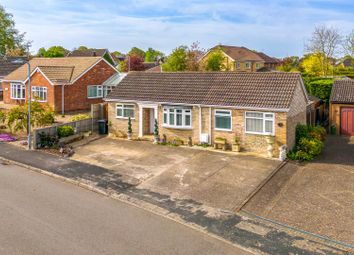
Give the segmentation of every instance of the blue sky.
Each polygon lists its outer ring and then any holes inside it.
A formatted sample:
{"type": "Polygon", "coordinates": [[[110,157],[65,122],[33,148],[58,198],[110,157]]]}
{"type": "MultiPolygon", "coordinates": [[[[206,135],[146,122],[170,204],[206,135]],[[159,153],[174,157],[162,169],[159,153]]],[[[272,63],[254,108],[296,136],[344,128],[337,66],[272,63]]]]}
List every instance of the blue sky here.
{"type": "Polygon", "coordinates": [[[230,45],[245,46],[251,49],[255,49],[277,57],[304,54],[304,45],[310,36],[315,25],[324,24],[330,26],[338,27],[342,33],[347,34],[354,28],[354,0],[248,0],[243,1],[235,0],[231,1],[221,0],[217,1],[207,0],[134,0],[130,1],[88,0],[1,0],[1,4],[14,15],[17,28],[27,33],[27,39],[34,41],[32,51],[36,52],[42,46],[62,45],[69,49],[82,45],[99,48],[107,48],[124,52],[135,46],[145,49],[152,47],[167,53],[179,45],[189,45],[195,41],[199,41],[205,50],[219,43],[230,45]]]}

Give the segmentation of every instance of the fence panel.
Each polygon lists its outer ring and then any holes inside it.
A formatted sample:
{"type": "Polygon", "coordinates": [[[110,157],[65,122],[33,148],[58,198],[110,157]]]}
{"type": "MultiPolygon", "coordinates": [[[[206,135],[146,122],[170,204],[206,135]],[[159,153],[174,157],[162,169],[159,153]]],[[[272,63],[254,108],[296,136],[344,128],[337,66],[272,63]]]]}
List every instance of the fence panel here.
{"type": "Polygon", "coordinates": [[[74,129],[76,134],[83,132],[87,132],[90,131],[94,133],[98,132],[98,123],[96,118],[88,118],[90,119],[81,120],[70,122],[58,124],[51,126],[34,130],[33,133],[33,146],[36,150],[37,146],[41,142],[39,134],[43,133],[52,136],[56,136],[58,127],[63,126],[72,126],[74,129]]]}

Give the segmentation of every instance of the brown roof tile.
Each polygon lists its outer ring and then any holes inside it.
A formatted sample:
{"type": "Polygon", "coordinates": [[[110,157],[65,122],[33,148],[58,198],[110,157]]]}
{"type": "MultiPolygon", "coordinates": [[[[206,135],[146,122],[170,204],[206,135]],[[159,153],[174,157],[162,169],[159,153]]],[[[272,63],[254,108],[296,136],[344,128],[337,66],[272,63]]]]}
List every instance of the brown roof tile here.
{"type": "Polygon", "coordinates": [[[239,61],[264,61],[259,55],[245,47],[232,46],[222,45],[218,45],[220,46],[216,46],[212,49],[217,49],[215,48],[219,47],[229,56],[233,59],[239,61]]]}
{"type": "Polygon", "coordinates": [[[133,72],[128,74],[114,90],[108,96],[107,100],[122,100],[145,101],[165,103],[176,103],[226,106],[258,108],[288,109],[296,86],[302,77],[297,73],[252,73],[230,72],[176,72],[172,73],[168,72],[159,73],[139,72],[133,72]]]}
{"type": "Polygon", "coordinates": [[[89,49],[85,50],[74,50],[68,53],[67,57],[94,57],[96,56],[103,57],[106,52],[107,52],[107,49],[89,49]]]}
{"type": "MultiPolygon", "coordinates": [[[[36,67],[40,66],[41,71],[45,71],[51,76],[52,74],[54,79],[61,78],[67,79],[71,69],[72,69],[72,73],[70,81],[71,82],[73,81],[97,62],[103,58],[99,57],[79,57],[81,58],[73,57],[65,57],[61,58],[34,58],[30,61],[31,69],[31,73],[36,67]],[[57,68],[57,71],[53,70],[57,68]]],[[[22,81],[26,80],[27,76],[27,65],[23,65],[11,73],[4,78],[4,80],[13,80],[22,81]]]]}
{"type": "Polygon", "coordinates": [[[349,103],[354,104],[354,80],[350,79],[344,79],[340,80],[335,80],[332,89],[330,98],[330,102],[335,103],[349,103]]]}

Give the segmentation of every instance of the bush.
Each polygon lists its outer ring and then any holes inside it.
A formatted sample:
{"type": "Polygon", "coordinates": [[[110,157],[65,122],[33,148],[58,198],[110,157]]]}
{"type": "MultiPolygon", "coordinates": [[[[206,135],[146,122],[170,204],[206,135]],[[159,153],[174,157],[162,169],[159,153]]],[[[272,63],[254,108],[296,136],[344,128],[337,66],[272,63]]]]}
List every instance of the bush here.
{"type": "Polygon", "coordinates": [[[6,119],[6,115],[5,111],[1,110],[0,111],[0,123],[5,123],[6,119]]]}
{"type": "Polygon", "coordinates": [[[296,130],[296,144],[293,150],[288,153],[288,158],[292,160],[304,160],[308,161],[313,159],[316,156],[320,154],[324,146],[323,140],[325,140],[326,132],[324,128],[320,126],[315,127],[306,125],[297,125],[296,130]]]}
{"type": "Polygon", "coordinates": [[[59,126],[57,130],[57,135],[58,133],[59,138],[66,137],[73,135],[74,135],[75,131],[74,133],[74,128],[71,126],[65,125],[63,126],[59,126]]]}
{"type": "Polygon", "coordinates": [[[73,121],[71,122],[76,121],[83,120],[91,118],[90,114],[80,114],[76,115],[70,118],[70,121],[73,121]]]}

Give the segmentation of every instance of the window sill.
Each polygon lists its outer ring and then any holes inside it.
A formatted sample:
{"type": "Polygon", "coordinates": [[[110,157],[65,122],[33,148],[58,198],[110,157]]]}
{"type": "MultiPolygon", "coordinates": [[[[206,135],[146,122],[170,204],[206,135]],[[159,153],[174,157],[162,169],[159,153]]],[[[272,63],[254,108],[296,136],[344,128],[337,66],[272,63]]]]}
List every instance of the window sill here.
{"type": "Polygon", "coordinates": [[[168,126],[164,125],[161,127],[169,129],[174,129],[187,130],[191,130],[194,128],[190,127],[184,127],[172,126],[168,126]]]}
{"type": "Polygon", "coordinates": [[[254,132],[246,131],[245,134],[261,135],[266,136],[275,136],[275,134],[269,133],[254,132]]]}
{"type": "Polygon", "coordinates": [[[88,97],[88,99],[103,99],[103,97],[88,97]]]}
{"type": "MultiPolygon", "coordinates": [[[[127,120],[130,118],[128,117],[120,117],[116,116],[116,119],[120,119],[127,120]]],[[[135,120],[135,116],[133,119],[132,117],[129,119],[134,120],[135,120]]]]}
{"type": "Polygon", "coordinates": [[[232,132],[232,129],[224,129],[218,128],[214,128],[215,131],[230,132],[232,132]]]}

